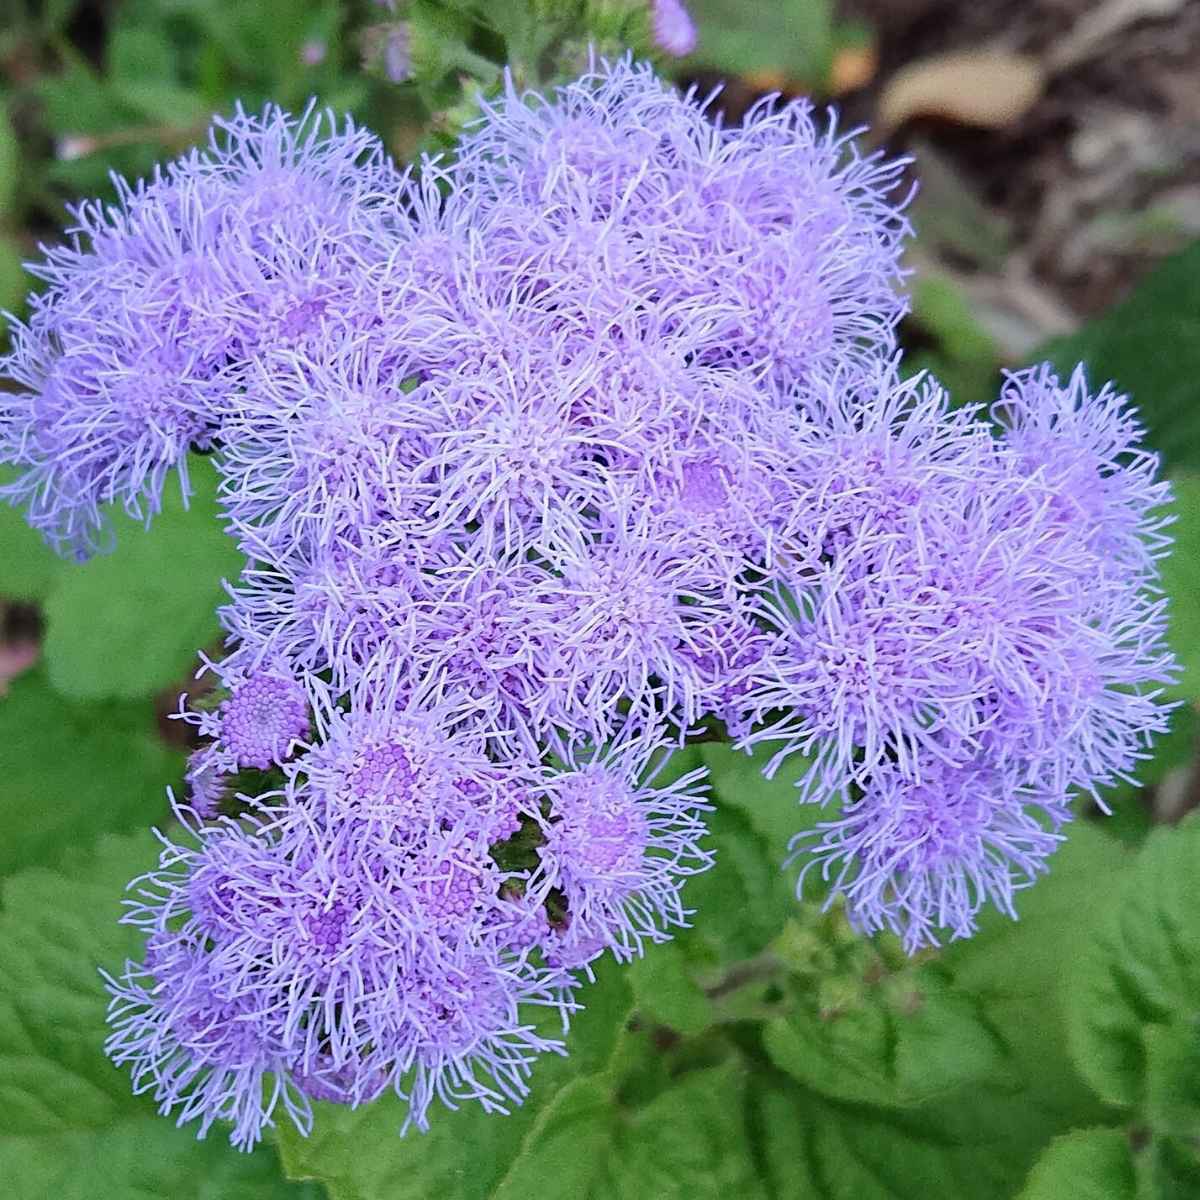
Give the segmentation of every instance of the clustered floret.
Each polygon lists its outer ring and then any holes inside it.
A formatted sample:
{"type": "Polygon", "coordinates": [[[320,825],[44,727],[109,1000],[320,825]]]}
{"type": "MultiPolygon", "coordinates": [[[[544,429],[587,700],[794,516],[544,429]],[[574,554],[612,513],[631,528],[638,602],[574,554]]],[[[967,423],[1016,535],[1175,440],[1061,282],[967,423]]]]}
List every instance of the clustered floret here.
{"type": "MultiPolygon", "coordinates": [[[[372,137],[312,114],[236,115],[200,150],[122,194],[118,208],[80,207],[76,240],[40,268],[49,284],[3,367],[23,388],[0,396],[0,455],[26,469],[9,494],[53,542],[85,554],[103,543],[105,502],[148,515],[190,448],[215,451],[225,520],[248,560],[221,615],[230,638],[212,707],[182,714],[205,740],[191,762],[184,832],[137,887],[129,918],[148,932],[146,957],[113,980],[111,1055],[179,1119],[232,1120],[236,1144],[250,1146],[280,1109],[307,1130],[312,1098],[360,1105],[392,1089],[423,1129],[433,1100],[499,1109],[523,1099],[532,1062],[560,1041],[597,955],[628,959],[687,921],[681,885],[705,867],[703,770],[658,783],[669,753],[699,731],[770,750],[767,773],[798,757],[802,799],[824,804],[827,817],[794,844],[863,931],[892,930],[910,950],[970,934],[985,902],[1015,916],[1013,894],[1044,870],[1072,814],[1071,796],[1128,778],[1166,718],[1160,691],[1174,677],[1157,577],[1168,493],[1125,398],[1042,368],[1010,375],[993,411],[953,407],[933,379],[902,379],[893,333],[901,316],[902,164],[865,156],[802,103],[760,105],[729,128],[639,65],[602,64],[549,98],[507,90],[464,137],[455,161],[402,176],[372,137]]],[[[685,41],[675,4],[654,6],[660,40],[685,41]]]]}

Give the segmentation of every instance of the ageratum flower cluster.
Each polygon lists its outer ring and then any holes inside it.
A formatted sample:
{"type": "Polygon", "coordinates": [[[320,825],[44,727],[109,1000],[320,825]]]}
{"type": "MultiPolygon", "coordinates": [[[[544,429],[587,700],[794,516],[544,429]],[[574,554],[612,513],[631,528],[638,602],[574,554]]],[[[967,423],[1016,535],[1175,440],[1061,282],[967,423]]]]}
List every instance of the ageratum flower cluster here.
{"type": "Polygon", "coordinates": [[[795,844],[864,931],[892,929],[911,950],[970,933],[985,902],[1012,913],[1014,892],[1041,873],[1071,815],[1071,794],[1127,778],[1165,718],[1159,692],[1173,672],[1156,585],[1167,490],[1124,398],[1041,369],[1011,375],[993,411],[952,407],[932,379],[903,380],[895,350],[904,223],[899,164],[862,155],[804,104],[762,104],[728,128],[639,65],[602,64],[549,99],[508,90],[467,133],[453,162],[401,174],[374,138],[348,124],[273,110],[218,122],[211,144],[121,193],[117,207],[81,206],[73,239],[38,268],[46,284],[3,367],[21,387],[0,395],[0,456],[24,468],[8,495],[53,543],[84,556],[105,544],[104,505],[148,517],[191,449],[215,452],[225,519],[248,561],[221,614],[229,637],[214,708],[183,713],[200,735],[181,833],[136,887],[129,919],[146,930],[146,957],[113,981],[111,1056],[179,1120],[232,1120],[234,1143],[249,1147],[280,1109],[306,1130],[312,1098],[359,1104],[393,1090],[422,1128],[433,1100],[501,1109],[522,1099],[535,1057],[557,1049],[596,956],[627,959],[686,921],[680,885],[711,862],[703,843],[703,771],[659,773],[671,750],[700,729],[770,750],[768,772],[798,755],[803,799],[823,803],[827,818],[795,844]]]}

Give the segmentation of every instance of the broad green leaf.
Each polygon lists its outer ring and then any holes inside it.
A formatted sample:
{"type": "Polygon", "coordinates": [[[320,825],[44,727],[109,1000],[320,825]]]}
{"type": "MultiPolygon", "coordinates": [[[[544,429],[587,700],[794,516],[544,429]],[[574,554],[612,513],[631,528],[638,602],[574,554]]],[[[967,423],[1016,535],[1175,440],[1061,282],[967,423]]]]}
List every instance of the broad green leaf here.
{"type": "Polygon", "coordinates": [[[743,1200],[765,1200],[745,1122],[745,1069],[735,1060],[720,1066],[688,1072],[643,1107],[628,1108],[594,1080],[582,1080],[567,1086],[543,1112],[518,1157],[490,1200],[521,1200],[534,1194],[546,1200],[721,1200],[733,1196],[743,1200]]]}
{"type": "Polygon", "coordinates": [[[166,745],[157,733],[155,708],[149,701],[78,705],[51,689],[41,668],[14,679],[6,697],[0,699],[0,820],[5,830],[0,842],[0,876],[24,866],[57,864],[69,847],[88,846],[100,833],[146,826],[168,815],[165,787],[178,781],[183,771],[182,755],[166,745]]]}
{"type": "MultiPolygon", "coordinates": [[[[40,600],[48,593],[58,573],[65,565],[28,524],[21,511],[5,503],[0,503],[0,597],[24,601],[40,600]]],[[[0,467],[0,484],[9,483],[17,473],[9,467],[0,467]]],[[[0,256],[4,249],[0,245],[0,256]]]]}
{"type": "Polygon", "coordinates": [[[280,1129],[279,1142],[285,1170],[292,1178],[320,1180],[333,1200],[490,1200],[525,1150],[541,1113],[569,1086],[583,1087],[580,1081],[593,1078],[597,1087],[609,1090],[603,1079],[633,1004],[620,966],[606,961],[597,971],[597,982],[583,989],[579,997],[586,1009],[574,1017],[564,1057],[547,1055],[535,1066],[530,1097],[507,1116],[485,1113],[476,1105],[466,1104],[457,1111],[433,1112],[430,1131],[399,1136],[406,1109],[396,1098],[383,1099],[356,1111],[325,1104],[317,1105],[314,1130],[306,1140],[289,1127],[280,1129]]]}
{"type": "Polygon", "coordinates": [[[1080,360],[1087,364],[1090,383],[1096,386],[1110,379],[1133,398],[1148,429],[1148,446],[1159,451],[1171,470],[1200,468],[1200,241],[1160,265],[1126,300],[1075,334],[1050,343],[1042,352],[1067,373],[1080,360]]]}
{"type": "Polygon", "coordinates": [[[1127,1135],[1123,1131],[1109,1128],[1092,1128],[1072,1132],[1055,1139],[1037,1161],[1024,1188],[1020,1192],[1018,1200],[1119,1200],[1135,1200],[1137,1187],[1132,1154],[1127,1135]]]}
{"type": "Polygon", "coordinates": [[[789,844],[796,834],[815,825],[821,819],[822,809],[818,804],[800,804],[796,784],[808,766],[807,760],[795,757],[785,762],[769,781],[761,773],[772,757],[773,747],[760,747],[752,754],[736,751],[729,743],[709,742],[696,746],[701,760],[709,769],[711,786],[718,803],[736,809],[764,840],[771,861],[781,867],[789,858],[789,844]]]}
{"type": "Polygon", "coordinates": [[[932,968],[899,973],[891,978],[856,980],[858,995],[849,998],[845,1008],[823,1011],[816,995],[817,980],[809,993],[801,995],[788,1016],[772,1019],[763,1030],[764,1046],[775,1063],[805,1085],[833,1098],[884,1106],[913,1107],[969,1084],[991,1087],[1005,1078],[1007,1063],[1004,1046],[986,1020],[981,1003],[954,988],[932,968]]]}
{"type": "Polygon", "coordinates": [[[1162,563],[1163,589],[1169,600],[1170,642],[1183,669],[1182,678],[1174,690],[1177,695],[1192,701],[1200,700],[1200,478],[1189,475],[1174,479],[1176,523],[1170,528],[1175,542],[1172,552],[1162,563]]]}
{"type": "Polygon", "coordinates": [[[627,966],[628,979],[634,995],[639,1013],[684,1035],[700,1033],[715,1020],[716,1011],[712,1002],[691,975],[691,966],[685,950],[674,940],[663,944],[647,947],[643,956],[627,966]]]}
{"type": "Polygon", "coordinates": [[[1047,1135],[1078,1124],[1099,1122],[1106,1114],[1073,1065],[1068,1053],[1066,1005],[1070,1000],[1063,981],[1092,938],[1106,895],[1126,877],[1133,856],[1092,822],[1080,820],[1066,829],[1067,840],[1051,859],[1049,873],[1016,897],[1017,922],[993,909],[984,914],[979,934],[947,947],[940,960],[953,975],[958,988],[982,1000],[990,1022],[1003,1039],[1048,1118],[1047,1135]]]}
{"type": "Polygon", "coordinates": [[[216,609],[223,599],[222,577],[236,577],[243,560],[233,541],[223,532],[215,505],[216,481],[212,465],[202,459],[192,462],[190,473],[195,492],[186,508],[173,481],[165,489],[162,510],[147,529],[125,516],[115,518],[117,549],[61,574],[46,603],[47,631],[45,654],[51,683],[64,694],[80,699],[133,698],[148,695],[185,677],[198,649],[217,638],[216,609]]]}
{"type": "Polygon", "coordinates": [[[744,75],[770,88],[788,83],[822,84],[828,71],[833,42],[830,0],[782,0],[769,4],[747,4],[742,0],[688,0],[688,7],[697,28],[698,44],[693,57],[727,75],[744,75]]]}
{"type": "Polygon", "coordinates": [[[753,1091],[753,1120],[759,1136],[766,1177],[774,1195],[782,1200],[891,1200],[997,1200],[1014,1194],[1053,1129],[1048,1129],[1036,1097],[990,1087],[968,1088],[945,1100],[916,1109],[881,1109],[836,1103],[798,1086],[780,1075],[762,1076],[753,1091]]]}
{"type": "Polygon", "coordinates": [[[157,843],[148,832],[130,837],[104,839],[92,855],[74,855],[65,873],[35,868],[5,881],[0,919],[0,974],[5,982],[0,1004],[0,1170],[5,1199],[132,1200],[169,1196],[173,1200],[259,1200],[316,1197],[283,1182],[269,1147],[248,1155],[233,1151],[217,1129],[203,1142],[156,1114],[150,1098],[132,1096],[127,1075],[113,1067],[103,1055],[106,997],[97,966],[115,967],[140,948],[136,931],[117,924],[125,882],[155,864],[157,843]]]}
{"type": "Polygon", "coordinates": [[[1104,911],[1095,931],[1070,965],[1071,981],[1067,994],[1071,1053],[1079,1070],[1101,1097],[1119,1106],[1140,1107],[1146,1100],[1151,1066],[1159,1078],[1170,1074],[1162,1060],[1163,1044],[1153,1047],[1169,1027],[1183,1028],[1200,1020],[1200,909],[1196,897],[1196,867],[1200,857],[1200,816],[1192,815],[1177,827],[1156,829],[1141,849],[1132,868],[1117,882],[1104,880],[1104,911]]]}

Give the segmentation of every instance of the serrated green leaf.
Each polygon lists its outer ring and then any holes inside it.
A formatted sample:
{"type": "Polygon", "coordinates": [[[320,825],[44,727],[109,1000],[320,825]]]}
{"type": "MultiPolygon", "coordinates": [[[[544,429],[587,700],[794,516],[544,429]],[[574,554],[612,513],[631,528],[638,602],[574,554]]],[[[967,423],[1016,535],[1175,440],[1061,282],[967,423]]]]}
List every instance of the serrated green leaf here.
{"type": "Polygon", "coordinates": [[[1161,264],[1125,301],[1069,337],[1055,340],[1042,350],[1064,373],[1081,360],[1087,364],[1090,383],[1097,386],[1110,379],[1132,396],[1148,429],[1147,445],[1161,452],[1169,469],[1200,469],[1200,241],[1161,264]]]}
{"type": "Polygon", "coordinates": [[[983,1002],[989,1021],[1001,1036],[1047,1116],[1047,1136],[1076,1124],[1091,1124],[1104,1119],[1104,1111],[1074,1067],[1068,1054],[1065,979],[1090,941],[1099,920],[1104,897],[1123,880],[1133,861],[1131,853],[1091,822],[1077,821],[1067,829],[1067,840],[1050,861],[1050,873],[1016,897],[1017,922],[994,909],[984,913],[976,936],[949,946],[940,954],[940,962],[951,974],[957,988],[983,1002]]]}
{"type": "Polygon", "coordinates": [[[56,864],[68,848],[89,845],[99,834],[147,826],[168,814],[165,788],[181,779],[183,754],[167,746],[158,735],[154,707],[149,701],[84,705],[68,701],[51,688],[39,668],[15,679],[0,704],[0,817],[6,834],[0,840],[0,875],[25,866],[56,864]]]}
{"type": "Polygon", "coordinates": [[[1182,678],[1173,690],[1176,695],[1194,701],[1200,699],[1200,478],[1188,475],[1173,480],[1176,520],[1171,530],[1174,541],[1173,552],[1161,563],[1163,590],[1169,599],[1170,642],[1183,669],[1182,678]]]}
{"type": "Polygon", "coordinates": [[[764,1046],[775,1064],[812,1089],[837,1099],[885,1106],[912,1107],[970,1084],[990,1086],[1004,1079],[1008,1064],[1004,1046],[985,1018],[981,1003],[963,992],[956,992],[931,969],[863,988],[860,1001],[842,1012],[820,1013],[816,1004],[797,1004],[789,1015],[768,1021],[763,1032],[764,1046]]]}
{"type": "Polygon", "coordinates": [[[535,1066],[530,1097],[506,1117],[487,1113],[474,1104],[432,1114],[430,1132],[399,1137],[406,1109],[396,1098],[383,1099],[356,1111],[325,1104],[318,1104],[312,1136],[304,1139],[288,1126],[280,1130],[279,1143],[285,1170],[294,1179],[315,1179],[324,1183],[332,1200],[476,1200],[489,1200],[523,1153],[541,1114],[566,1087],[605,1073],[633,1006],[622,968],[607,961],[597,969],[597,983],[584,989],[580,997],[586,1008],[573,1019],[565,1057],[547,1055],[535,1066]]]}
{"type": "Polygon", "coordinates": [[[626,1109],[598,1081],[583,1079],[565,1087],[540,1116],[523,1149],[489,1200],[518,1200],[533,1195],[553,1200],[720,1200],[733,1196],[741,1200],[766,1198],[752,1155],[745,1122],[745,1071],[737,1061],[687,1073],[642,1107],[626,1109]]]}
{"type": "Polygon", "coordinates": [[[44,651],[51,683],[62,692],[77,699],[132,698],[148,695],[185,677],[198,649],[215,640],[219,629],[215,610],[223,599],[222,578],[236,576],[243,564],[240,553],[221,528],[215,504],[216,478],[210,463],[200,459],[189,470],[195,491],[186,510],[176,486],[167,484],[161,509],[148,530],[122,515],[114,520],[118,546],[114,551],[61,574],[46,603],[47,629],[44,651]]]}
{"type": "Polygon", "coordinates": [[[1037,1161],[1024,1188],[1019,1193],[1018,1200],[1113,1200],[1135,1200],[1137,1187],[1132,1155],[1127,1136],[1120,1130],[1105,1127],[1074,1131],[1055,1139],[1037,1161]]]}
{"type": "Polygon", "coordinates": [[[1146,1100],[1150,1038],[1174,1023],[1188,1023],[1200,1018],[1200,907],[1196,901],[1196,865],[1200,858],[1200,816],[1193,815],[1177,827],[1156,829],[1140,850],[1133,866],[1115,887],[1106,879],[1104,912],[1096,930],[1072,965],[1068,1015],[1071,1053],[1079,1070],[1101,1097],[1119,1106],[1138,1107],[1146,1100]]]}
{"type": "Polygon", "coordinates": [[[311,1194],[281,1181],[272,1151],[265,1147],[248,1156],[233,1150],[217,1132],[203,1142],[156,1114],[149,1097],[133,1097],[127,1077],[103,1057],[106,998],[97,965],[116,966],[140,947],[137,932],[118,923],[124,884],[156,862],[157,841],[148,833],[103,840],[92,855],[75,855],[66,874],[35,868],[5,881],[0,919],[0,976],[6,981],[0,1000],[0,1173],[5,1197],[14,1200],[138,1200],[168,1196],[172,1199],[302,1200],[311,1194]]]}
{"type": "Polygon", "coordinates": [[[839,1104],[808,1091],[778,1075],[761,1076],[752,1091],[753,1115],[768,1184],[779,1200],[942,1200],[994,1200],[1014,1194],[1050,1133],[1035,1097],[993,1088],[970,1088],[943,1101],[917,1109],[889,1110],[839,1104]]]}
{"type": "MultiPolygon", "coordinates": [[[[28,524],[21,511],[7,504],[0,503],[0,597],[24,601],[40,600],[48,593],[59,571],[65,567],[63,563],[28,524]]],[[[17,473],[9,467],[0,467],[0,484],[9,483],[17,473]]]]}

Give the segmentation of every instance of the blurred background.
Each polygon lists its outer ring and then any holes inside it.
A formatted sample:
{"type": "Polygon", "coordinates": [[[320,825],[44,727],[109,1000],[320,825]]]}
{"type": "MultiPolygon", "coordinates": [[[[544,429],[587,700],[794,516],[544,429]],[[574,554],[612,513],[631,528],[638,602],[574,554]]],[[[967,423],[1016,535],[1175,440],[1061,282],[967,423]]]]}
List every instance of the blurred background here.
{"type": "MultiPolygon", "coordinates": [[[[911,314],[901,327],[907,370],[932,369],[963,403],[993,398],[1003,370],[1049,356],[1065,368],[1085,359],[1094,384],[1110,378],[1134,396],[1178,495],[1177,551],[1164,567],[1176,651],[1186,668],[1172,727],[1137,786],[1107,798],[1115,813],[1103,825],[1123,851],[1200,804],[1196,706],[1200,686],[1200,2],[1182,0],[684,0],[696,37],[664,40],[650,0],[46,0],[0,0],[0,306],[21,315],[32,280],[21,265],[70,223],[64,206],[86,196],[113,197],[110,171],[136,178],[205,137],[210,118],[236,104],[301,107],[311,96],[377,131],[400,160],[446,150],[508,65],[521,85],[542,86],[580,73],[591,46],[650,57],[682,86],[724,87],[714,106],[732,120],[763,94],[778,92],[836,106],[842,128],[867,125],[866,146],[912,157],[911,314]]],[[[173,496],[149,533],[117,519],[121,554],[79,566],[57,562],[11,509],[0,505],[0,974],[31,1010],[45,1007],[42,1059],[66,1065],[98,1062],[100,991],[93,964],[128,952],[115,930],[119,885],[130,873],[112,836],[168,818],[165,788],[181,781],[189,728],[168,718],[193,680],[197,646],[219,651],[221,579],[239,573],[239,554],[217,526],[213,473],[197,462],[197,497],[187,513],[173,496]],[[77,930],[46,923],[62,877],[97,843],[101,858],[75,886],[97,915],[77,930]],[[63,980],[96,1011],[76,1032],[34,985],[35,976],[63,980]],[[43,941],[72,951],[41,953],[43,941]]],[[[275,1196],[277,1171],[269,1154],[235,1192],[222,1137],[201,1146],[154,1119],[127,1134],[138,1163],[178,1163],[179,1177],[157,1176],[136,1195],[275,1196]]],[[[17,1198],[126,1195],[87,1174],[91,1144],[73,1132],[44,1151],[34,1173],[10,1183],[17,1198]]],[[[1107,840],[1075,836],[1081,868],[1062,867],[1023,929],[1053,926],[1070,942],[1072,915],[1091,904],[1107,840]]],[[[1057,952],[1045,951],[1012,1014],[1024,1026],[1060,970],[1057,952]]],[[[89,1120],[106,1131],[129,1087],[105,1066],[89,1120]]],[[[0,990],[0,1072],[36,1039],[31,1025],[9,1021],[0,990]]],[[[1032,1053],[1059,1080],[1069,1076],[1059,1034],[1032,1053]]],[[[0,1178],[37,1157],[0,1132],[0,1178]]],[[[105,1149],[114,1178],[128,1176],[124,1124],[105,1149]]],[[[53,1127],[55,1114],[17,1112],[0,1080],[0,1100],[31,1128],[53,1127]]],[[[1025,944],[1013,939],[994,961],[1027,967],[1025,944]]],[[[859,1159],[893,1127],[866,1124],[859,1159]]],[[[1073,1099],[1069,1123],[1102,1118],[1073,1099]]],[[[740,929],[745,904],[718,899],[740,929]]],[[[64,1073],[61,1086],[77,1100],[82,1085],[64,1073]]]]}

